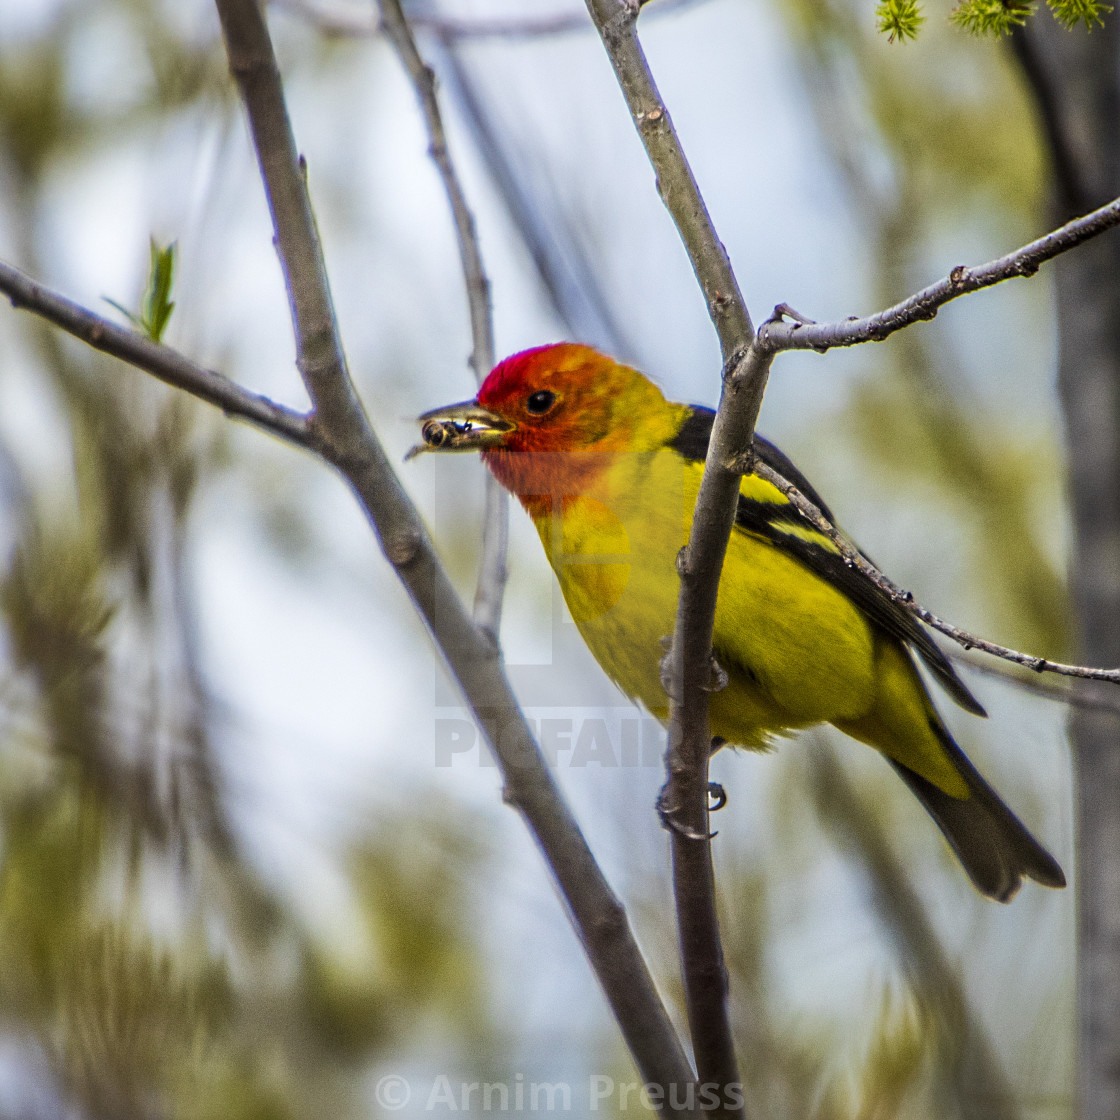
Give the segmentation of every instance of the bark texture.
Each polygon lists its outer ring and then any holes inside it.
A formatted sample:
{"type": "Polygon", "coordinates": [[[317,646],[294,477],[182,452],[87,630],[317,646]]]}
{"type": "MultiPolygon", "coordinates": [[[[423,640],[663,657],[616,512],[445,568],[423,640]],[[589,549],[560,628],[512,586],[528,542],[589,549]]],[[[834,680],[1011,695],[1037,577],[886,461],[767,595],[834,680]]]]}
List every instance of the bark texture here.
{"type": "MultiPolygon", "coordinates": [[[[1066,428],[1074,535],[1071,572],[1082,663],[1120,664],[1120,236],[1114,230],[1057,262],[1058,376],[1066,428]]],[[[1074,709],[1070,721],[1076,763],[1079,936],[1079,1095],[1082,1120],[1114,1120],[1120,1116],[1120,718],[1108,712],[1074,709]]],[[[1034,93],[1051,148],[1056,209],[1060,218],[1082,213],[1120,193],[1120,21],[1114,12],[1101,29],[1064,31],[1043,10],[1016,39],[1015,48],[1034,93]]]]}

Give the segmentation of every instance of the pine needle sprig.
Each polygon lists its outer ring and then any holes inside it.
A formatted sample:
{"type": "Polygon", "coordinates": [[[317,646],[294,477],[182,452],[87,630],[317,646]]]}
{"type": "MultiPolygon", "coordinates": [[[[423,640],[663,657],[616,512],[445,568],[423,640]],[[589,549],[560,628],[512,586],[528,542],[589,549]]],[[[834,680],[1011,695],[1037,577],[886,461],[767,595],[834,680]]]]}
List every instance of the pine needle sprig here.
{"type": "Polygon", "coordinates": [[[917,0],[881,0],[876,11],[877,27],[880,32],[887,34],[890,42],[911,40],[915,38],[920,27],[925,18],[921,13],[917,0]]]}

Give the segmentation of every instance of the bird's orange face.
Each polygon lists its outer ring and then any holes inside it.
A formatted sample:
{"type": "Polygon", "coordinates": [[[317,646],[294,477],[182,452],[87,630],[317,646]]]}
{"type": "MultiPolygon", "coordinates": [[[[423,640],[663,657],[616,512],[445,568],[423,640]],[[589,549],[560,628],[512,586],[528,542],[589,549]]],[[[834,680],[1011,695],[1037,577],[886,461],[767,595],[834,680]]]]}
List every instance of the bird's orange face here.
{"type": "Polygon", "coordinates": [[[576,493],[591,473],[599,472],[612,454],[634,449],[635,432],[654,401],[665,403],[660,391],[639,373],[587,346],[565,343],[526,350],[499,363],[484,381],[475,400],[433,410],[420,417],[426,449],[441,451],[479,451],[498,480],[515,494],[546,493],[560,487],[576,493]]]}

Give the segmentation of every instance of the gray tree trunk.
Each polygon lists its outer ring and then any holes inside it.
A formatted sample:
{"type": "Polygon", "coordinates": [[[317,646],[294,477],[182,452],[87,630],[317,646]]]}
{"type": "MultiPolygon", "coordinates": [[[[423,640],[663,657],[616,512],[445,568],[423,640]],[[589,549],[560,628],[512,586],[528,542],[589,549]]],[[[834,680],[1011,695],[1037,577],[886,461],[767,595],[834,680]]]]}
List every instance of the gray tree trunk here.
{"type": "MultiPolygon", "coordinates": [[[[1114,231],[1059,260],[1056,270],[1060,393],[1065,415],[1074,535],[1071,574],[1079,637],[1079,661],[1095,665],[1120,665],[1120,233],[1114,231]]],[[[1076,770],[1080,1114],[1083,1120],[1120,1120],[1120,718],[1104,713],[1075,709],[1070,720],[1076,770]]],[[[1049,141],[1053,161],[1056,216],[1063,221],[1120,195],[1120,12],[1108,16],[1106,28],[1063,30],[1043,10],[1015,40],[1017,52],[1036,97],[1049,141]]]]}

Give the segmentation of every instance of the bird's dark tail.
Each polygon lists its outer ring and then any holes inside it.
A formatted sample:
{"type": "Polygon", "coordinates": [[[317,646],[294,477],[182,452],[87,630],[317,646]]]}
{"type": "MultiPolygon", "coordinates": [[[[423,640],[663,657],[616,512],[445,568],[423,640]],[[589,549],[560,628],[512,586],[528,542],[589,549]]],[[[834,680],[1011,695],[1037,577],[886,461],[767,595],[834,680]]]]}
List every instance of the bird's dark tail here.
{"type": "Polygon", "coordinates": [[[1039,843],[978,772],[934,714],[931,723],[969,789],[968,799],[953,798],[901,763],[889,761],[937,824],[977,889],[986,896],[1002,902],[1011,901],[1025,876],[1049,887],[1060,888],[1066,885],[1065,875],[1058,863],[1039,843]]]}

